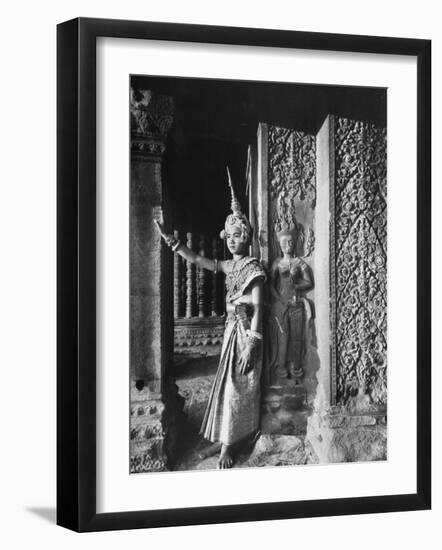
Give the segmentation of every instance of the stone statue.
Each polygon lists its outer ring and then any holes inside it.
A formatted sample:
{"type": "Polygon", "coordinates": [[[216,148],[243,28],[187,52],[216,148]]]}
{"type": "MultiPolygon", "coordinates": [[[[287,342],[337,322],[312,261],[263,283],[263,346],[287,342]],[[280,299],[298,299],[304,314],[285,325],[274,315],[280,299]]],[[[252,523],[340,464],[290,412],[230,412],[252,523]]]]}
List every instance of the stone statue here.
{"type": "Polygon", "coordinates": [[[308,326],[309,321],[313,314],[313,303],[305,297],[306,293],[314,287],[313,275],[310,266],[295,254],[297,234],[297,229],[293,225],[276,233],[282,253],[282,257],[278,257],[271,266],[269,286],[270,292],[269,317],[269,381],[271,385],[277,385],[283,379],[291,379],[295,385],[299,385],[303,374],[303,364],[307,348],[308,326]]]}

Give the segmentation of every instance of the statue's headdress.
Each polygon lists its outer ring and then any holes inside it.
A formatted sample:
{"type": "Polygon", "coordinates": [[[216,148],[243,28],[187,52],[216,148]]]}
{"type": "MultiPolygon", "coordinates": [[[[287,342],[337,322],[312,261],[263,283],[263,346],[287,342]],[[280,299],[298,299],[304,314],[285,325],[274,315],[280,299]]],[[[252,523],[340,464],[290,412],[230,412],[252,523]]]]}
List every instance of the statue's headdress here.
{"type": "Polygon", "coordinates": [[[284,236],[292,237],[293,240],[297,240],[299,229],[295,213],[295,206],[293,203],[293,197],[286,192],[281,192],[278,197],[276,207],[274,229],[278,240],[284,236]]]}
{"type": "Polygon", "coordinates": [[[243,212],[242,212],[240,203],[235,195],[230,174],[228,167],[227,168],[228,184],[230,189],[231,195],[231,208],[232,214],[228,215],[225,221],[225,228],[221,231],[220,236],[223,239],[225,239],[225,230],[227,226],[236,226],[240,228],[245,241],[250,241],[252,234],[252,229],[250,224],[247,218],[243,212]]]}
{"type": "Polygon", "coordinates": [[[287,221],[283,220],[275,223],[275,230],[278,241],[281,237],[285,236],[292,237],[295,241],[298,236],[298,228],[297,224],[295,220],[291,220],[287,221]]]}

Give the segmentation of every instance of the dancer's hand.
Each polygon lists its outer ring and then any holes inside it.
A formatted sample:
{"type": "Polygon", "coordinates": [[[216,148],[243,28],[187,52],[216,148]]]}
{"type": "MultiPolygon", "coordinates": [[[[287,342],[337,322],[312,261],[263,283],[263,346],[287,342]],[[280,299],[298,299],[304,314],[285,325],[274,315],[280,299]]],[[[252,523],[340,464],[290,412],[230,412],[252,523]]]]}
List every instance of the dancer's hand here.
{"type": "Polygon", "coordinates": [[[240,370],[241,374],[246,374],[253,368],[253,364],[259,359],[259,355],[261,350],[262,340],[262,334],[254,330],[246,330],[247,338],[246,344],[241,354],[240,363],[240,370]]]}
{"type": "Polygon", "coordinates": [[[173,235],[169,234],[165,234],[164,233],[163,238],[168,246],[170,247],[174,246],[177,242],[177,240],[173,235]]]}
{"type": "Polygon", "coordinates": [[[156,220],[154,220],[156,226],[161,236],[167,245],[172,248],[174,246],[179,242],[174,236],[175,235],[165,233],[163,226],[156,220]]]}
{"type": "Polygon", "coordinates": [[[241,354],[239,365],[240,369],[240,374],[244,375],[248,373],[252,368],[252,355],[253,351],[252,347],[250,343],[247,343],[241,354]]]}

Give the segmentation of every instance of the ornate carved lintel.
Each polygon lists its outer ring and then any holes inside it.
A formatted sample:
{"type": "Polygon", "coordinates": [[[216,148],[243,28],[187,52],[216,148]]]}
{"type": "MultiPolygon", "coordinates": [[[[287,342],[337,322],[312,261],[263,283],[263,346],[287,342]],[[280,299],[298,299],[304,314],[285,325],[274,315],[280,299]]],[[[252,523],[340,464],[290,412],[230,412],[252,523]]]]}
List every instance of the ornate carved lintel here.
{"type": "Polygon", "coordinates": [[[205,354],[209,352],[208,347],[211,347],[212,354],[219,353],[223,339],[225,324],[225,317],[221,316],[210,316],[212,317],[184,319],[175,319],[175,325],[174,329],[175,339],[175,353],[183,353],[187,355],[193,353],[198,354],[198,349],[205,354]]]}

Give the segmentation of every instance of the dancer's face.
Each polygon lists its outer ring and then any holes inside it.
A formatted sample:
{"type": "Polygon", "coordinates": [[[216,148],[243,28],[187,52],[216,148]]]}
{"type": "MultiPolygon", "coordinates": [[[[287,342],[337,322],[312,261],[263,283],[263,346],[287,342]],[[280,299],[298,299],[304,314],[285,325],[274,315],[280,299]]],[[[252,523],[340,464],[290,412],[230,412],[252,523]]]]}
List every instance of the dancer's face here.
{"type": "Polygon", "coordinates": [[[246,243],[242,234],[240,227],[232,225],[226,225],[225,230],[225,234],[227,246],[231,254],[243,254],[246,249],[246,243]]]}

